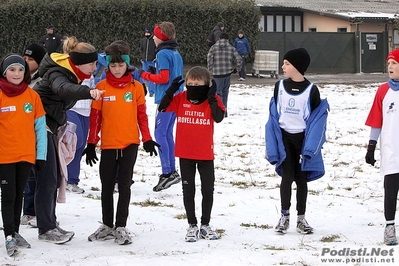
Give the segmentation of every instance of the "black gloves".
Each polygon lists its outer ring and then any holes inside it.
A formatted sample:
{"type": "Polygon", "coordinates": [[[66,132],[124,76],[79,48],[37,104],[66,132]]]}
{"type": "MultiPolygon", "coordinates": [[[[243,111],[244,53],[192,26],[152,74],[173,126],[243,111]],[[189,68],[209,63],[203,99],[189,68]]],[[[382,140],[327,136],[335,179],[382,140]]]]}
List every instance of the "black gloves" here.
{"type": "Polygon", "coordinates": [[[46,161],[44,160],[36,160],[35,165],[36,170],[39,171],[43,170],[46,164],[46,161]]]}
{"type": "MultiPolygon", "coordinates": [[[[147,73],[148,72],[151,74],[156,74],[156,68],[153,66],[149,66],[148,69],[147,73]]],[[[145,70],[141,69],[140,68],[138,75],[139,73],[139,77],[141,77],[143,72],[147,72],[145,70]]]]}
{"type": "Polygon", "coordinates": [[[215,102],[217,102],[215,97],[216,93],[217,85],[216,87],[216,83],[213,79],[212,81],[212,84],[210,88],[209,87],[208,96],[208,100],[209,104],[211,104],[215,102]]]}
{"type": "Polygon", "coordinates": [[[95,149],[95,144],[89,143],[84,150],[82,154],[83,157],[86,153],[86,164],[91,166],[92,167],[94,163],[95,165],[97,160],[98,162],[98,160],[95,149]]]}
{"type": "Polygon", "coordinates": [[[153,66],[148,66],[148,72],[152,74],[156,74],[156,68],[153,66]]]}
{"type": "Polygon", "coordinates": [[[237,73],[237,69],[235,67],[232,72],[232,74],[236,74],[237,73]]]}
{"type": "Polygon", "coordinates": [[[143,87],[145,96],[146,96],[148,91],[147,90],[145,83],[144,82],[142,83],[143,87]]]}
{"type": "Polygon", "coordinates": [[[376,161],[374,157],[374,154],[377,141],[374,140],[370,140],[367,148],[367,152],[365,157],[366,163],[372,165],[373,167],[376,161]]]}
{"type": "Polygon", "coordinates": [[[155,146],[159,148],[160,146],[159,144],[152,140],[149,140],[143,143],[143,145],[144,150],[148,153],[150,153],[150,156],[152,156],[154,152],[155,156],[159,155],[158,154],[156,150],[155,147],[155,146]]]}
{"type": "Polygon", "coordinates": [[[172,83],[168,89],[168,91],[174,92],[173,93],[173,94],[180,89],[181,85],[184,83],[184,79],[182,79],[182,76],[179,76],[175,78],[172,82],[172,83]]]}

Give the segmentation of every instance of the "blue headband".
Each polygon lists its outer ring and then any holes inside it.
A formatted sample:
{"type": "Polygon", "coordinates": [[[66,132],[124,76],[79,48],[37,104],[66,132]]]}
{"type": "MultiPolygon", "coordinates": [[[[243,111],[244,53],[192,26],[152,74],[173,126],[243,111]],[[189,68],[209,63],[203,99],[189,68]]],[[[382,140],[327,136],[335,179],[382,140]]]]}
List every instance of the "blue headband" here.
{"type": "Polygon", "coordinates": [[[12,66],[17,65],[21,66],[24,70],[25,72],[25,61],[22,56],[14,54],[12,55],[10,55],[4,59],[2,66],[3,70],[4,68],[2,75],[3,73],[3,77],[4,76],[7,70],[12,66]]]}
{"type": "MultiPolygon", "coordinates": [[[[129,55],[125,54],[124,54],[120,56],[122,57],[122,58],[129,68],[130,64],[130,59],[129,55]]],[[[107,66],[111,63],[112,59],[112,56],[110,55],[106,55],[106,58],[107,66]]]]}

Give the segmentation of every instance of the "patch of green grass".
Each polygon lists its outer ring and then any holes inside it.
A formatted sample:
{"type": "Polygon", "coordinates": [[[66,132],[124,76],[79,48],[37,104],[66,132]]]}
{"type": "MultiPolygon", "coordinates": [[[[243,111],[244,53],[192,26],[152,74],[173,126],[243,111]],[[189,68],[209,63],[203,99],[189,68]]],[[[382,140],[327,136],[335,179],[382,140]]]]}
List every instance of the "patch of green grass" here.
{"type": "Polygon", "coordinates": [[[327,189],[328,190],[333,190],[333,187],[328,184],[327,189]]]}
{"type": "Polygon", "coordinates": [[[247,223],[241,223],[240,226],[245,227],[249,227],[247,228],[251,227],[263,229],[271,229],[274,227],[270,225],[258,225],[255,223],[251,224],[247,223]]]}
{"type": "Polygon", "coordinates": [[[314,190],[310,190],[307,192],[311,195],[318,195],[321,193],[319,192],[314,190]]]}
{"type": "Polygon", "coordinates": [[[323,242],[327,243],[334,242],[338,239],[340,239],[340,236],[336,234],[332,234],[332,235],[322,237],[320,241],[323,242]]]}
{"type": "Polygon", "coordinates": [[[84,197],[97,200],[101,200],[101,196],[97,195],[95,195],[88,193],[90,194],[88,194],[84,197]]]}
{"type": "Polygon", "coordinates": [[[217,234],[219,240],[220,239],[225,235],[225,229],[215,229],[215,233],[217,234]]]}
{"type": "Polygon", "coordinates": [[[162,204],[164,203],[157,201],[159,202],[149,199],[151,198],[149,198],[144,201],[140,202],[133,202],[130,204],[143,207],[172,207],[175,205],[171,204],[162,204]]]}
{"type": "Polygon", "coordinates": [[[91,190],[94,191],[100,191],[100,188],[96,187],[91,187],[91,190]]]}
{"type": "Polygon", "coordinates": [[[250,186],[246,183],[248,182],[240,181],[232,181],[229,183],[233,186],[236,186],[240,188],[247,188],[250,186]]]}
{"type": "Polygon", "coordinates": [[[286,250],[286,248],[284,247],[280,247],[268,245],[265,245],[265,249],[268,250],[272,250],[279,251],[286,250]]]}
{"type": "Polygon", "coordinates": [[[333,166],[334,167],[348,166],[350,164],[347,162],[342,161],[340,162],[334,163],[333,166]]]}
{"type": "Polygon", "coordinates": [[[174,217],[175,218],[180,220],[183,219],[187,219],[187,215],[185,213],[183,214],[179,214],[174,217]]]}

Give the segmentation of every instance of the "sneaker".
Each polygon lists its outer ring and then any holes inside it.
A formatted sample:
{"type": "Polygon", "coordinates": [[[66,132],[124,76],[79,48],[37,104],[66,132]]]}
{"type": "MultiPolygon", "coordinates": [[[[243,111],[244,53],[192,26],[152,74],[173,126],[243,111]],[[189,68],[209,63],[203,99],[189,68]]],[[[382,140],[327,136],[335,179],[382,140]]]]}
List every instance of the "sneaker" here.
{"type": "Polygon", "coordinates": [[[76,184],[67,184],[66,189],[67,191],[78,194],[82,194],[86,191],[85,190],[81,188],[76,184]]]}
{"type": "Polygon", "coordinates": [[[75,234],[73,231],[69,231],[65,230],[60,227],[59,228],[59,223],[57,223],[56,227],[60,232],[62,234],[67,235],[71,235],[71,239],[75,234]]]}
{"type": "Polygon", "coordinates": [[[19,252],[17,245],[16,239],[10,235],[6,237],[5,245],[7,253],[10,257],[17,255],[19,252]]]}
{"type": "Polygon", "coordinates": [[[275,229],[276,232],[285,234],[287,231],[289,227],[289,222],[290,216],[288,215],[282,215],[275,229]]]}
{"type": "Polygon", "coordinates": [[[396,232],[395,227],[394,225],[388,225],[385,227],[384,234],[384,243],[387,245],[396,245],[398,244],[396,236],[396,232]]]}
{"type": "Polygon", "coordinates": [[[72,239],[73,235],[69,234],[64,234],[56,227],[55,229],[49,230],[45,233],[43,234],[39,234],[38,239],[42,241],[48,242],[56,244],[63,244],[70,241],[72,239]]]}
{"type": "Polygon", "coordinates": [[[245,81],[245,78],[240,77],[238,80],[239,81],[245,81]]]}
{"type": "Polygon", "coordinates": [[[33,228],[37,228],[37,221],[36,216],[32,216],[34,217],[32,219],[28,221],[28,225],[33,228]]]}
{"type": "Polygon", "coordinates": [[[172,173],[168,174],[161,174],[159,177],[159,181],[157,185],[153,188],[153,191],[157,192],[168,188],[175,184],[179,183],[181,180],[181,178],[177,171],[173,171],[172,173]]]}
{"type": "Polygon", "coordinates": [[[14,237],[16,241],[16,245],[21,247],[30,248],[31,248],[31,246],[19,233],[15,233],[15,236],[14,237]]]}
{"type": "Polygon", "coordinates": [[[104,224],[101,224],[99,228],[92,234],[88,237],[88,241],[95,241],[99,240],[102,241],[106,240],[115,239],[114,229],[104,224]]]}
{"type": "Polygon", "coordinates": [[[196,224],[191,224],[188,229],[185,237],[185,241],[188,242],[196,242],[198,240],[199,236],[199,230],[196,224]]]}
{"type": "Polygon", "coordinates": [[[297,221],[297,226],[296,230],[298,233],[305,234],[312,234],[314,230],[308,223],[304,218],[297,221]]]}
{"type": "Polygon", "coordinates": [[[115,238],[114,242],[119,244],[120,245],[124,245],[131,244],[132,242],[132,238],[131,238],[129,230],[125,227],[117,227],[115,230],[115,238]]]}
{"type": "Polygon", "coordinates": [[[20,224],[21,225],[28,225],[30,220],[35,219],[35,216],[28,215],[24,215],[21,217],[20,224]]]}
{"type": "Polygon", "coordinates": [[[218,237],[214,231],[213,231],[209,225],[201,225],[200,230],[200,237],[201,239],[212,240],[217,240],[218,238],[218,237]]]}

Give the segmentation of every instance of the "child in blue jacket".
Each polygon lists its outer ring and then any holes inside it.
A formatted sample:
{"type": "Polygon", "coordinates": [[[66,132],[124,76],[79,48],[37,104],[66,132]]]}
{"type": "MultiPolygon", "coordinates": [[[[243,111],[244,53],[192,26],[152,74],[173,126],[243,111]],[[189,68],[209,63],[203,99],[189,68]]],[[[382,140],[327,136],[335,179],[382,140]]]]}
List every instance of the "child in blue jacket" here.
{"type": "Polygon", "coordinates": [[[284,56],[282,68],[286,79],[279,81],[275,84],[274,95],[270,104],[270,115],[266,127],[266,158],[272,164],[276,164],[276,171],[282,178],[280,187],[281,207],[281,217],[275,230],[280,233],[286,233],[289,226],[292,186],[292,182],[296,183],[296,195],[297,203],[296,208],[298,216],[296,232],[303,234],[313,233],[313,229],[307,222],[305,218],[306,204],[308,191],[307,182],[318,179],[325,174],[321,151],[322,145],[325,141],[326,122],[329,108],[327,100],[321,100],[318,88],[303,76],[310,63],[310,56],[304,48],[289,50],[284,56]]]}
{"type": "Polygon", "coordinates": [[[245,67],[245,63],[246,65],[245,59],[246,55],[251,53],[251,49],[250,44],[248,40],[244,35],[244,31],[243,30],[239,30],[238,32],[238,36],[234,41],[233,45],[241,56],[242,60],[242,66],[240,71],[239,72],[240,79],[239,77],[238,81],[245,81],[246,74],[245,67]]]}

